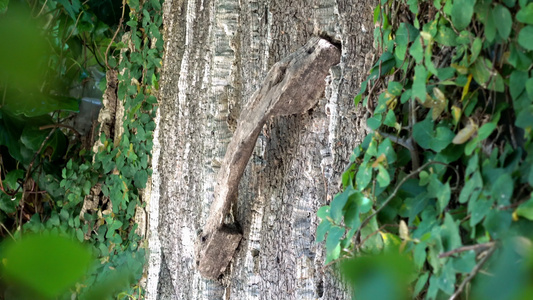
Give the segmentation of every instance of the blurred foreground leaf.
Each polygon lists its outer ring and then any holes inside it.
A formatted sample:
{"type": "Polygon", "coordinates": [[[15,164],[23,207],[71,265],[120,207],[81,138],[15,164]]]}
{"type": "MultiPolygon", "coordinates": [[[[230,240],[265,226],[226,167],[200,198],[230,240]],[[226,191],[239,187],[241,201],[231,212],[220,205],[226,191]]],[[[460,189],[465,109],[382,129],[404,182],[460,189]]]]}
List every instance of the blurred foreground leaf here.
{"type": "Polygon", "coordinates": [[[92,257],[90,251],[77,242],[65,238],[50,234],[45,234],[41,235],[25,235],[20,241],[14,242],[10,241],[5,245],[1,255],[5,279],[12,281],[25,288],[29,288],[39,295],[48,298],[56,297],[67,290],[71,286],[78,282],[86,272],[92,261],[92,257]]]}

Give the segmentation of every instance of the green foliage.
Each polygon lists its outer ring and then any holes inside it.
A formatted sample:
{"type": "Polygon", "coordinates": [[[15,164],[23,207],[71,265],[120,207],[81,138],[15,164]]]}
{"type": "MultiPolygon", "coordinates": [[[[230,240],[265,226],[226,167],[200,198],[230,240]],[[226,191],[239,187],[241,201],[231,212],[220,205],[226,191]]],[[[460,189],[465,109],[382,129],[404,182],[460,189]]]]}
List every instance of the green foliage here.
{"type": "Polygon", "coordinates": [[[9,241],[10,243],[4,246],[3,252],[4,266],[4,274],[11,284],[18,284],[23,285],[31,289],[33,293],[49,298],[56,297],[66,290],[84,275],[91,263],[92,259],[90,251],[74,241],[51,234],[33,235],[25,236],[22,240],[17,242],[9,241]]]}
{"type": "MultiPolygon", "coordinates": [[[[32,76],[23,84],[16,78],[17,70],[4,68],[0,71],[0,148],[2,153],[1,170],[0,216],[2,237],[9,235],[21,242],[31,241],[30,233],[50,232],[68,237],[90,246],[97,260],[81,278],[75,277],[76,286],[63,286],[64,282],[59,280],[54,291],[41,289],[27,280],[19,280],[24,286],[30,286],[42,297],[50,296],[61,288],[71,288],[68,292],[53,298],[66,299],[76,296],[82,299],[107,299],[111,294],[120,299],[142,297],[143,292],[137,285],[142,275],[146,252],[134,220],[135,209],[143,206],[139,198],[141,189],[146,187],[151,171],[149,166],[157,99],[151,93],[157,89],[163,44],[160,29],[162,25],[161,2],[157,0],[145,2],[129,1],[129,8],[122,10],[122,1],[32,1],[33,10],[24,9],[24,19],[14,15],[20,9],[6,2],[7,12],[0,16],[0,32],[8,32],[18,26],[27,31],[45,41],[45,50],[30,47],[23,38],[10,41],[14,49],[0,49],[0,63],[25,70],[16,60],[19,48],[38,57],[27,66],[31,72],[20,76],[32,76]],[[124,133],[115,144],[109,137],[99,136],[103,146],[95,153],[82,147],[70,127],[62,123],[78,111],[78,99],[66,96],[74,78],[83,83],[90,75],[88,69],[94,67],[120,69],[118,95],[127,110],[123,120],[124,133]],[[120,52],[126,45],[112,41],[121,16],[126,23],[121,25],[131,34],[133,48],[120,52]],[[89,195],[100,199],[95,208],[81,210],[89,195]],[[39,26],[32,23],[26,28],[20,20],[34,20],[45,22],[39,26]],[[32,77],[37,84],[34,89],[29,84],[32,77]]],[[[3,250],[0,254],[5,265],[11,260],[3,250]]],[[[45,243],[31,249],[47,248],[45,243]]],[[[8,275],[7,268],[1,279],[6,280],[8,275]]],[[[1,13],[4,2],[0,2],[1,13]]]]}
{"type": "Polygon", "coordinates": [[[361,102],[372,110],[367,122],[369,134],[350,156],[350,166],[342,177],[342,191],[326,206],[319,209],[318,217],[322,220],[317,230],[317,242],[325,241],[327,258],[326,263],[341,262],[358,299],[403,299],[406,293],[417,299],[441,299],[463,295],[472,291],[475,299],[522,299],[533,290],[532,278],[533,176],[533,59],[532,32],[533,4],[526,0],[518,1],[461,0],[449,1],[403,1],[383,0],[374,12],[376,46],[381,54],[355,98],[356,106],[361,102]],[[404,257],[415,266],[400,288],[394,285],[401,277],[395,275],[400,268],[386,256],[390,254],[404,257]],[[357,268],[372,270],[372,276],[358,274],[357,268]],[[391,12],[404,12],[403,24],[391,12]],[[390,290],[383,291],[382,286],[391,286],[390,290]]]}

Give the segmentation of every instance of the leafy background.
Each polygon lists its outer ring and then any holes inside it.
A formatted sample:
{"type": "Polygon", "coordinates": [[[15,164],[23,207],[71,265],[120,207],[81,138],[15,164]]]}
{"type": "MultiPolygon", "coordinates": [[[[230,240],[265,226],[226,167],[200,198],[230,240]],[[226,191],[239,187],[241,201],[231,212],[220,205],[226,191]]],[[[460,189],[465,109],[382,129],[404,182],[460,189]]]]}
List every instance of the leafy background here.
{"type": "Polygon", "coordinates": [[[379,56],[355,99],[355,105],[368,109],[367,135],[362,144],[355,147],[347,170],[342,177],[342,192],[316,213],[322,220],[317,230],[317,242],[325,242],[328,264],[338,265],[353,288],[356,299],[529,299],[533,293],[532,279],[533,161],[532,129],[533,125],[533,2],[526,0],[513,1],[463,0],[446,1],[382,0],[374,11],[376,49],[379,56]]]}
{"type": "Polygon", "coordinates": [[[0,0],[0,30],[4,43],[0,50],[0,149],[1,153],[0,236],[4,241],[0,246],[2,288],[0,298],[35,299],[79,299],[140,298],[143,292],[138,284],[143,276],[145,249],[134,221],[135,208],[145,206],[139,197],[151,172],[149,164],[157,99],[153,94],[157,88],[163,43],[159,30],[162,24],[161,1],[116,1],[40,0],[24,2],[0,0]],[[94,154],[91,136],[99,132],[93,125],[87,133],[79,132],[72,120],[83,114],[82,99],[87,90],[105,90],[109,83],[100,75],[110,70],[119,70],[117,96],[128,112],[120,122],[125,133],[116,140],[104,135],[97,137],[102,145],[94,154]],[[98,209],[81,210],[89,196],[99,199],[98,209]],[[130,39],[129,45],[120,41],[125,33],[130,39]],[[62,271],[52,272],[51,263],[62,271]]]}

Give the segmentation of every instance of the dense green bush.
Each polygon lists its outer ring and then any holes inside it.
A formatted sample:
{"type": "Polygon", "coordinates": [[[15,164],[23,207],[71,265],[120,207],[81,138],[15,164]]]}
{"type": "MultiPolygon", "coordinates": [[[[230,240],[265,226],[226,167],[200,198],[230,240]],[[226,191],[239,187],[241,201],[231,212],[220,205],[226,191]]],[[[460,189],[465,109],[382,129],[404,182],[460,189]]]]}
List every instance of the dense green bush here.
{"type": "MultiPolygon", "coordinates": [[[[131,1],[122,9],[123,1],[88,1],[40,0],[23,2],[0,0],[0,34],[4,42],[0,50],[0,149],[1,153],[0,232],[2,239],[10,238],[27,243],[34,241],[28,233],[59,235],[90,245],[90,250],[97,259],[86,274],[68,291],[56,297],[71,299],[71,294],[86,299],[103,299],[113,293],[120,298],[138,298],[143,294],[137,285],[143,274],[145,250],[133,219],[136,208],[144,205],[140,200],[140,190],[146,187],[148,177],[151,173],[149,164],[157,98],[152,93],[157,88],[163,43],[159,30],[162,24],[161,1],[153,0],[142,3],[131,1]],[[79,116],[81,98],[86,92],[79,92],[79,85],[94,90],[106,88],[106,81],[95,75],[110,69],[119,70],[117,95],[127,111],[122,121],[125,133],[115,142],[108,136],[97,137],[103,145],[96,154],[91,151],[92,143],[81,143],[97,131],[94,125],[85,137],[69,121],[79,116]],[[100,186],[101,192],[94,195],[100,202],[97,208],[81,212],[84,202],[94,186],[100,186]],[[131,46],[119,42],[125,32],[130,36],[131,46]]],[[[23,262],[11,254],[19,253],[3,243],[0,249],[2,267],[7,273],[0,275],[27,274],[27,278],[15,278],[22,284],[36,281],[31,278],[43,265],[37,264],[23,273],[12,272],[15,268],[12,262],[23,262]]],[[[51,297],[48,290],[42,290],[37,286],[30,286],[30,294],[51,297]]],[[[49,252],[52,246],[46,243],[42,248],[49,252]]],[[[39,249],[34,249],[36,257],[43,257],[39,249]]],[[[20,289],[14,293],[28,292],[20,289]]]]}
{"type": "Polygon", "coordinates": [[[430,299],[524,299],[533,292],[532,278],[533,182],[533,2],[526,0],[502,0],[406,1],[382,0],[374,12],[376,46],[380,55],[355,100],[355,105],[362,105],[368,109],[368,136],[354,149],[348,170],[342,176],[343,192],[335,196],[331,203],[317,211],[322,221],[317,230],[317,241],[325,241],[328,263],[339,262],[347,277],[353,283],[356,299],[391,299],[407,297],[430,299]],[[377,254],[381,255],[379,259],[371,258],[377,254]]]}

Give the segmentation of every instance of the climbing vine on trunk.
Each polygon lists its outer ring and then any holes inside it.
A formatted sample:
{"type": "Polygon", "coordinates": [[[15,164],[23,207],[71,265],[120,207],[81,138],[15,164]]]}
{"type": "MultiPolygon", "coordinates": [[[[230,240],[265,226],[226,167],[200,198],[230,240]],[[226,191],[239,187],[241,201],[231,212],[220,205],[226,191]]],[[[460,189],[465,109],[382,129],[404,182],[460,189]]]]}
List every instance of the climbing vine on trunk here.
{"type": "Polygon", "coordinates": [[[367,128],[369,133],[361,144],[354,148],[347,171],[342,176],[343,192],[336,195],[329,205],[321,207],[317,214],[322,220],[317,230],[317,242],[325,241],[328,263],[339,262],[359,299],[398,299],[408,295],[422,299],[459,299],[471,294],[477,299],[519,299],[531,291],[533,208],[533,72],[533,4],[526,0],[489,1],[485,0],[423,1],[383,1],[374,11],[375,41],[379,56],[355,99],[355,105],[368,108],[367,128]]]}

